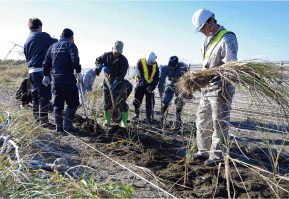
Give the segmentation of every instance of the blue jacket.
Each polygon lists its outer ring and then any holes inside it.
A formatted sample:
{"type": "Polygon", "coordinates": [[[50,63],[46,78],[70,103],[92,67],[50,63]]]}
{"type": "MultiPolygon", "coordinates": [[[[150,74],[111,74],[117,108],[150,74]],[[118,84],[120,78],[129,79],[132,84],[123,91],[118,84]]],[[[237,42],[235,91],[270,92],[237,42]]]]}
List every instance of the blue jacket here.
{"type": "Polygon", "coordinates": [[[24,45],[24,52],[29,69],[30,67],[41,68],[46,53],[49,47],[54,43],[58,41],[57,39],[51,37],[48,33],[44,32],[40,32],[33,30],[31,30],[29,35],[24,45]]]}
{"type": "Polygon", "coordinates": [[[173,70],[169,67],[167,65],[163,66],[162,65],[161,72],[159,86],[159,92],[164,92],[164,84],[166,80],[167,76],[168,78],[168,79],[166,83],[166,87],[169,87],[175,90],[175,84],[180,78],[184,73],[188,72],[188,68],[187,65],[182,62],[179,62],[177,69],[175,71],[173,70]]]}
{"type": "MultiPolygon", "coordinates": [[[[156,65],[156,72],[153,78],[153,80],[149,85],[147,82],[144,76],[144,74],[141,61],[140,62],[140,58],[137,63],[136,69],[135,72],[135,76],[136,74],[139,80],[139,82],[136,82],[136,86],[146,86],[150,85],[152,87],[153,91],[159,82],[159,70],[157,62],[156,65]]],[[[152,72],[152,66],[150,65],[148,65],[149,76],[152,72]]]]}
{"type": "Polygon", "coordinates": [[[79,59],[77,46],[73,43],[72,43],[66,38],[61,38],[58,42],[51,45],[46,54],[45,59],[43,63],[43,75],[45,76],[49,76],[51,70],[52,72],[52,79],[54,80],[67,81],[71,81],[76,82],[76,80],[74,76],[74,71],[75,69],[77,74],[81,72],[81,66],[79,63],[79,59]]]}

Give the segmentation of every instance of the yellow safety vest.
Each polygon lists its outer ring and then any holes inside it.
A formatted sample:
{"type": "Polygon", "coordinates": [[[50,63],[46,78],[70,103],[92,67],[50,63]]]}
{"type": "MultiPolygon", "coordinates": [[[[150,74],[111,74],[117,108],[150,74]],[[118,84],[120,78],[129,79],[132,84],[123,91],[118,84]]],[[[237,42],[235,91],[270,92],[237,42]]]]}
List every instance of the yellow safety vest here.
{"type": "Polygon", "coordinates": [[[206,66],[210,57],[211,53],[219,41],[222,37],[224,35],[230,31],[224,30],[223,30],[219,32],[214,39],[207,49],[206,52],[202,52],[204,53],[203,56],[203,61],[202,66],[203,64],[203,70],[207,69],[206,68],[206,66]]]}
{"type": "MultiPolygon", "coordinates": [[[[152,72],[150,76],[149,75],[148,67],[146,63],[145,58],[143,58],[139,60],[141,61],[141,62],[144,75],[144,77],[148,84],[150,84],[153,80],[153,78],[156,72],[156,64],[157,63],[153,64],[152,72]]],[[[138,83],[139,81],[139,80],[136,74],[135,79],[138,83]]]]}

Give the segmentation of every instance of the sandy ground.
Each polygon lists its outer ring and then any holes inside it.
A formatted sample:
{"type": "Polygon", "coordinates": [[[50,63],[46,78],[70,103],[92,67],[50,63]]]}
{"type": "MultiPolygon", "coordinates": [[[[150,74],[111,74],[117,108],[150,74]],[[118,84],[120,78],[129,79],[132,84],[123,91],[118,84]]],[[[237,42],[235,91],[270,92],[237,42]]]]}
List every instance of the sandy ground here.
{"type": "MultiPolygon", "coordinates": [[[[192,161],[188,170],[188,181],[184,184],[185,161],[184,157],[186,145],[182,142],[181,135],[186,135],[186,132],[176,131],[166,127],[165,132],[159,131],[159,124],[156,120],[150,129],[142,118],[140,123],[129,123],[129,129],[125,130],[114,124],[110,127],[107,138],[105,134],[105,130],[101,125],[104,118],[100,117],[97,121],[99,125],[91,125],[90,132],[86,133],[86,120],[78,116],[75,121],[77,126],[81,127],[81,131],[73,135],[61,137],[54,135],[52,131],[46,130],[41,141],[59,152],[59,154],[71,157],[65,170],[75,179],[82,179],[85,166],[90,166],[86,171],[85,177],[89,179],[92,173],[97,173],[94,177],[100,183],[120,182],[127,185],[131,185],[136,192],[132,194],[132,198],[164,198],[169,196],[136,175],[141,176],[179,198],[196,198],[228,197],[224,172],[224,164],[221,164],[220,171],[218,166],[212,167],[204,166],[203,161],[192,161]],[[126,170],[108,158],[100,154],[97,150],[105,154],[137,174],[126,170]]],[[[268,116],[262,121],[268,121],[265,126],[258,117],[271,108],[266,105],[262,108],[249,109],[245,98],[240,94],[236,93],[232,106],[231,123],[231,139],[236,139],[231,146],[232,157],[262,168],[271,172],[270,163],[264,141],[264,137],[261,133],[260,128],[269,128],[267,135],[272,146],[271,150],[273,154],[277,154],[283,143],[284,147],[281,153],[278,172],[280,176],[288,176],[288,147],[289,141],[283,142],[286,134],[280,125],[274,126],[283,119],[277,116],[268,116]]],[[[258,173],[237,163],[236,167],[231,161],[231,194],[238,198],[270,198],[274,197],[288,198],[289,185],[288,181],[262,172],[258,173]],[[273,192],[268,184],[274,180],[278,181],[278,185],[286,190],[278,189],[273,192]]],[[[182,118],[187,125],[187,129],[194,129],[194,122],[199,97],[197,92],[192,100],[187,100],[182,118]]],[[[0,88],[0,102],[2,110],[12,111],[11,107],[18,109],[19,105],[14,99],[14,94],[0,88]]],[[[39,161],[50,163],[54,162],[56,158],[47,153],[42,159],[35,157],[39,161]]],[[[159,120],[160,99],[156,97],[155,119],[159,120]]],[[[169,109],[169,120],[174,121],[174,104],[169,109]]],[[[127,99],[130,107],[130,116],[132,116],[133,110],[132,102],[133,94],[127,99]]],[[[102,100],[100,99],[95,107],[100,113],[102,100]]],[[[144,106],[143,102],[141,117],[145,118],[144,106]]],[[[50,114],[50,120],[53,121],[53,114],[50,114]]],[[[92,124],[96,123],[91,116],[92,124]]],[[[81,108],[78,113],[83,115],[81,108]]]]}

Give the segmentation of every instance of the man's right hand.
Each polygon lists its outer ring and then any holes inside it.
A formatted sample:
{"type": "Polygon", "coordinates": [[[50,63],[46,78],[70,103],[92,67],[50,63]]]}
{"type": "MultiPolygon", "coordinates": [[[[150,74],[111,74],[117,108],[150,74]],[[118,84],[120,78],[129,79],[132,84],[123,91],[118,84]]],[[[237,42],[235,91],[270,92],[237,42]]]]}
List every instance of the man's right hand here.
{"type": "Polygon", "coordinates": [[[47,86],[46,87],[50,84],[50,80],[49,76],[44,76],[42,81],[43,85],[47,86]]]}
{"type": "Polygon", "coordinates": [[[103,69],[104,72],[108,74],[110,73],[109,67],[108,69],[106,66],[105,66],[101,64],[100,66],[99,64],[99,68],[102,69],[103,69]]]}
{"type": "Polygon", "coordinates": [[[103,67],[103,69],[104,73],[105,73],[109,74],[110,72],[109,68],[105,67],[103,67]]]}
{"type": "Polygon", "coordinates": [[[85,89],[89,92],[93,91],[92,90],[92,86],[88,87],[85,89]]]}
{"type": "Polygon", "coordinates": [[[159,92],[160,98],[163,96],[163,92],[159,92]]]}

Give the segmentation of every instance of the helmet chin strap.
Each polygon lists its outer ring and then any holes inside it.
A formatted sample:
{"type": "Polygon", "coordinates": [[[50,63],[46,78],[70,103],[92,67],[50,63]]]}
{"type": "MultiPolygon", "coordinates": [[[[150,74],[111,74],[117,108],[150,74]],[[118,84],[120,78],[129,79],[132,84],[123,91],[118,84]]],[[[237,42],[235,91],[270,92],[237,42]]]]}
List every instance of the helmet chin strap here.
{"type": "Polygon", "coordinates": [[[210,27],[210,35],[208,36],[212,36],[213,30],[213,26],[209,24],[208,24],[210,27]]]}

